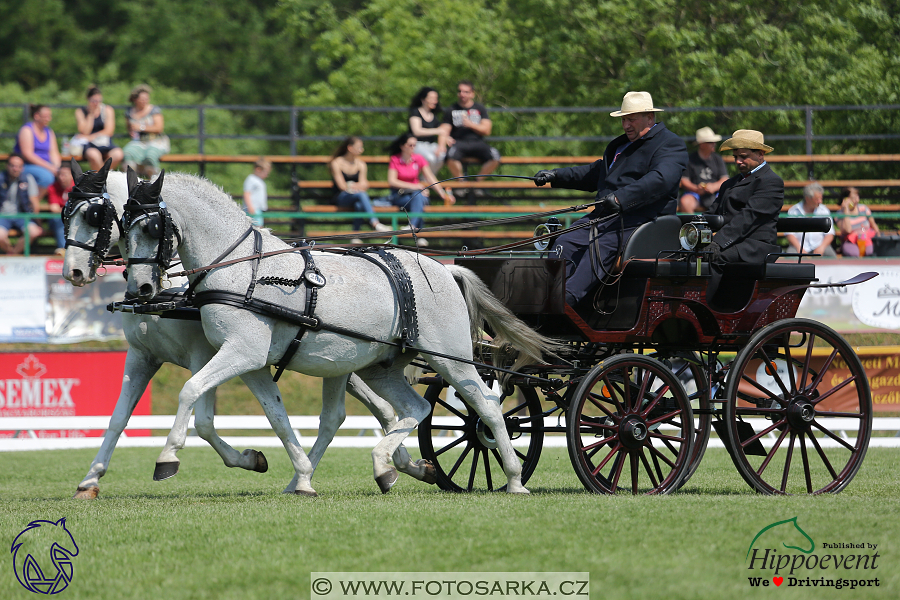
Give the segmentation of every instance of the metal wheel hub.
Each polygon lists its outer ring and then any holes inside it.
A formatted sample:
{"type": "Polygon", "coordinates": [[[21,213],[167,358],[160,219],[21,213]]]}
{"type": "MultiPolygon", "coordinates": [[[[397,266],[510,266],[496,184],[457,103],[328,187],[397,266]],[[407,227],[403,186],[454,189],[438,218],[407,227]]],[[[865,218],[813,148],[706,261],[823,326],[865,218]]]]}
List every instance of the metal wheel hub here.
{"type": "Polygon", "coordinates": [[[814,419],[816,414],[814,405],[805,397],[801,397],[792,401],[787,410],[787,418],[788,422],[794,429],[807,430],[814,419]]]}
{"type": "Polygon", "coordinates": [[[625,419],[621,424],[619,428],[619,437],[621,442],[626,448],[635,449],[642,447],[649,433],[648,428],[644,420],[636,416],[632,416],[625,419]]]}

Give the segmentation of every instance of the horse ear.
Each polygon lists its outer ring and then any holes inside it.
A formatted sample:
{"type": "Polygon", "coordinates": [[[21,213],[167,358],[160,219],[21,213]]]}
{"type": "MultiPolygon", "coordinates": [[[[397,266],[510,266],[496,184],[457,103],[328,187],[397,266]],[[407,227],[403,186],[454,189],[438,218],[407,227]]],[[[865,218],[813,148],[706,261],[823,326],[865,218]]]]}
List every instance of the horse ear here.
{"type": "Polygon", "coordinates": [[[162,170],[156,179],[151,185],[148,192],[151,198],[159,198],[161,194],[161,191],[164,179],[165,172],[166,171],[162,170]]]}
{"type": "Polygon", "coordinates": [[[105,180],[109,171],[111,164],[112,160],[110,157],[104,164],[102,168],[98,171],[98,175],[104,180],[105,180]]]}
{"type": "Polygon", "coordinates": [[[73,158],[70,161],[70,167],[73,175],[73,179],[76,180],[80,179],[83,175],[83,171],[79,163],[73,158]]]}
{"type": "Polygon", "coordinates": [[[127,187],[130,197],[133,192],[139,181],[139,179],[135,171],[129,166],[126,172],[126,177],[127,187]]]}

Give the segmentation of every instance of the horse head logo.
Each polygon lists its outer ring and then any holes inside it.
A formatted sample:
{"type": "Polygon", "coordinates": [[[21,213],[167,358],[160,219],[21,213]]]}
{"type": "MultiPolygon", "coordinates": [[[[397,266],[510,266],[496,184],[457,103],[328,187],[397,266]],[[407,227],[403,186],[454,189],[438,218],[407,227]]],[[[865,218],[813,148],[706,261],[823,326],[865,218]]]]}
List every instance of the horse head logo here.
{"type": "Polygon", "coordinates": [[[781,545],[785,548],[797,550],[806,554],[811,554],[815,549],[815,543],[811,537],[797,524],[797,516],[793,518],[773,523],[760,530],[751,543],[746,556],[749,557],[754,545],[761,536],[767,532],[771,532],[767,539],[772,539],[776,538],[781,541],[781,545]],[[798,545],[790,545],[786,542],[790,542],[798,545]]]}
{"type": "Polygon", "coordinates": [[[40,520],[32,521],[14,540],[11,549],[14,556],[14,567],[16,576],[21,585],[32,592],[43,594],[56,594],[65,589],[73,578],[74,570],[72,560],[79,552],[77,545],[66,527],[65,517],[56,522],[40,520]]]}

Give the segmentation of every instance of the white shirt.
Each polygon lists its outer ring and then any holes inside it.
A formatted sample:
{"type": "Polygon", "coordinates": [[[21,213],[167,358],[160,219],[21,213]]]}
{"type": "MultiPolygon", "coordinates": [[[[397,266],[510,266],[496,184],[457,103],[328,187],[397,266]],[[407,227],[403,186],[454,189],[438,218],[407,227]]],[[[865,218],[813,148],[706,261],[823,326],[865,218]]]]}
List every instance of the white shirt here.
{"type": "MultiPolygon", "coordinates": [[[[268,210],[267,201],[267,188],[264,180],[252,172],[244,181],[243,189],[245,193],[250,191],[250,195],[254,209],[258,212],[264,212],[268,210]]],[[[246,204],[243,208],[247,209],[246,204]]]]}
{"type": "MultiPolygon", "coordinates": [[[[799,240],[803,240],[802,247],[803,253],[810,253],[821,245],[826,235],[830,234],[834,234],[833,222],[828,233],[815,232],[807,232],[804,240],[802,237],[804,233],[791,233],[799,240]]],[[[805,212],[803,200],[789,209],[787,215],[793,217],[799,217],[822,216],[831,218],[831,214],[828,208],[823,204],[818,205],[813,213],[809,214],[805,212]]]]}

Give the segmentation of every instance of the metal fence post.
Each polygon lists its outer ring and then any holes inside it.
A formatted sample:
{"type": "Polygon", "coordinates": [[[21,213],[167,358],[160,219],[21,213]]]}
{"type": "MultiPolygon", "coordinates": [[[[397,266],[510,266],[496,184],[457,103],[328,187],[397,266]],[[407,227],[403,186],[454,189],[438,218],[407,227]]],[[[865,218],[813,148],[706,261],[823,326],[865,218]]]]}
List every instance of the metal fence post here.
{"type": "MultiPolygon", "coordinates": [[[[806,117],[806,129],[805,133],[806,145],[806,154],[811,156],[813,153],[813,147],[812,143],[813,139],[813,110],[812,106],[808,105],[805,107],[806,117]]],[[[814,178],[814,165],[812,161],[808,163],[808,179],[813,180],[814,178]]]]}
{"type": "MultiPolygon", "coordinates": [[[[198,151],[200,155],[203,155],[205,150],[205,107],[201,104],[198,108],[198,151]]],[[[205,162],[200,162],[199,167],[200,175],[205,177],[205,162]]]]}

